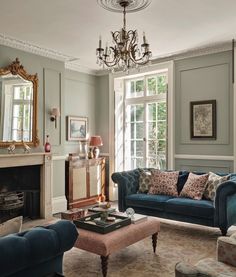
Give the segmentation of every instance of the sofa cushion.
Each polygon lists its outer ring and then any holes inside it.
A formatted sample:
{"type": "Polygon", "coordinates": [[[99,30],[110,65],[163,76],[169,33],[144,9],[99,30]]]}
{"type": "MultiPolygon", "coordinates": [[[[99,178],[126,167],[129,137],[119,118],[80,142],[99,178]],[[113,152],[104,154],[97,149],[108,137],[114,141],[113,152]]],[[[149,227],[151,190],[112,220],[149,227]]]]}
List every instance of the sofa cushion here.
{"type": "Polygon", "coordinates": [[[206,186],[206,183],[208,179],[208,174],[198,175],[190,172],[187,180],[180,194],[180,197],[186,197],[198,200],[201,200],[206,186]]]}
{"type": "Polygon", "coordinates": [[[209,172],[209,174],[208,181],[207,181],[205,190],[203,196],[207,199],[214,201],[216,193],[216,190],[220,184],[226,181],[227,181],[230,176],[231,175],[221,176],[220,176],[212,172],[209,172]]]}
{"type": "Polygon", "coordinates": [[[129,207],[129,206],[134,207],[142,207],[157,210],[162,211],[164,210],[166,201],[172,198],[171,196],[163,195],[159,195],[141,194],[132,194],[126,197],[126,206],[129,207]]]}
{"type": "Polygon", "coordinates": [[[18,216],[0,224],[0,237],[2,237],[11,234],[20,232],[22,227],[22,222],[23,218],[22,216],[18,216]]]}
{"type": "Polygon", "coordinates": [[[140,169],[139,184],[139,191],[137,192],[142,193],[147,193],[149,190],[152,183],[151,182],[152,178],[152,174],[150,170],[148,170],[140,169]]]}
{"type": "Polygon", "coordinates": [[[213,202],[209,200],[200,200],[202,201],[186,198],[172,198],[174,199],[169,199],[165,204],[165,211],[174,214],[179,214],[194,217],[208,218],[212,218],[214,215],[214,209],[213,202]]]}
{"type": "Polygon", "coordinates": [[[188,179],[189,173],[188,171],[180,171],[179,173],[177,185],[177,188],[179,195],[180,193],[181,192],[183,188],[185,183],[186,183],[187,179],[188,179]]]}
{"type": "Polygon", "coordinates": [[[150,188],[148,193],[151,194],[160,194],[174,196],[178,196],[177,185],[179,173],[179,171],[173,171],[169,172],[156,170],[152,170],[152,184],[150,188]]]}

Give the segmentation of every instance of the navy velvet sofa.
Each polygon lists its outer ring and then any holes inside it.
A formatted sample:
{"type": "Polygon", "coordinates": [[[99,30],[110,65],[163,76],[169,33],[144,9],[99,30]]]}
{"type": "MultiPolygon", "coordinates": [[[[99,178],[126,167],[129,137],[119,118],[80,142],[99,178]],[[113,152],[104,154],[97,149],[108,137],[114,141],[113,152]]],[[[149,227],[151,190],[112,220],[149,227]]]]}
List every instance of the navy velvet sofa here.
{"type": "MultiPolygon", "coordinates": [[[[118,184],[118,210],[124,212],[128,207],[132,207],[136,213],[144,214],[169,219],[220,228],[222,235],[226,235],[229,227],[236,223],[236,174],[230,174],[229,180],[223,183],[217,188],[215,201],[208,200],[204,199],[200,200],[195,200],[187,198],[183,198],[164,195],[154,195],[142,193],[138,193],[140,170],[135,168],[134,170],[112,173],[112,179],[114,183],[118,184]]],[[[189,172],[180,170],[177,184],[178,194],[181,191],[188,177],[189,172]]],[[[196,174],[205,174],[198,172],[193,172],[196,174]]],[[[228,174],[219,174],[223,176],[228,174]]]]}
{"type": "Polygon", "coordinates": [[[62,264],[64,252],[72,248],[78,236],[77,230],[75,226],[71,221],[62,220],[45,227],[38,227],[16,234],[8,235],[0,238],[0,277],[42,277],[53,276],[54,273],[62,274],[62,264]]]}

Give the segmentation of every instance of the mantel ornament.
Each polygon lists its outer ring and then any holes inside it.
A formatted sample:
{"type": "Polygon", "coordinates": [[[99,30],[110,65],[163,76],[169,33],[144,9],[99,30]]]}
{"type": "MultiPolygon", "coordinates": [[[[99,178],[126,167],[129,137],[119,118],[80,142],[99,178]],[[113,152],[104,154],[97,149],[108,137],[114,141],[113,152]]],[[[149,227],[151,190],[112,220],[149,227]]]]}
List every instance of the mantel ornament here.
{"type": "Polygon", "coordinates": [[[20,62],[18,58],[7,66],[0,69],[0,101],[1,105],[0,114],[0,147],[9,147],[14,142],[15,146],[23,146],[25,142],[30,146],[38,147],[39,143],[37,124],[37,103],[38,81],[37,73],[33,75],[27,73],[23,66],[20,62]]]}

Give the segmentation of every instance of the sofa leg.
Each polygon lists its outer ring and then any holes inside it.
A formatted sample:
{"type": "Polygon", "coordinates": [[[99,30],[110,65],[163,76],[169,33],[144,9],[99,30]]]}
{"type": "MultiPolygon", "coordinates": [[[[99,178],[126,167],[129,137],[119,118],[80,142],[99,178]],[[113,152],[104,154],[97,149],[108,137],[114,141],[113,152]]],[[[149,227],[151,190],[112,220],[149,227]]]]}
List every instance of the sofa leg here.
{"type": "Polygon", "coordinates": [[[222,236],[226,236],[227,234],[227,229],[225,228],[220,228],[222,235],[222,236]]]}

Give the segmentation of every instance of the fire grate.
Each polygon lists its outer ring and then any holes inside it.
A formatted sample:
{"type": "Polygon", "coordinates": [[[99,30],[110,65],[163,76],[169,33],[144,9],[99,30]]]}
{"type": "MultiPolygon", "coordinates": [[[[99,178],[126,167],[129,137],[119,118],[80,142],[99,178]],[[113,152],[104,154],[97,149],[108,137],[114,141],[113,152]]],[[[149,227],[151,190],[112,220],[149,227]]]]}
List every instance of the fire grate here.
{"type": "Polygon", "coordinates": [[[10,192],[6,192],[0,193],[0,210],[2,211],[6,211],[17,210],[23,208],[24,202],[24,192],[12,191],[10,192]]]}

